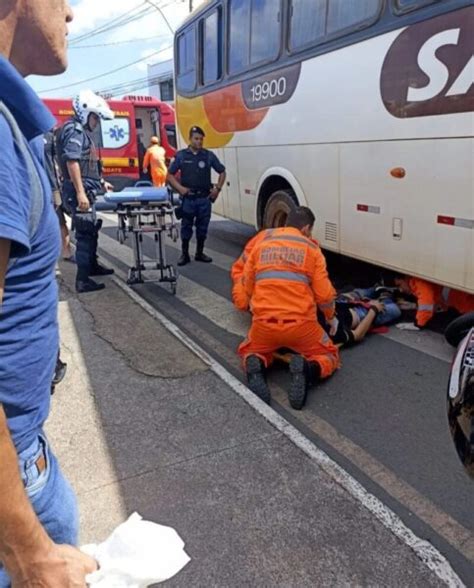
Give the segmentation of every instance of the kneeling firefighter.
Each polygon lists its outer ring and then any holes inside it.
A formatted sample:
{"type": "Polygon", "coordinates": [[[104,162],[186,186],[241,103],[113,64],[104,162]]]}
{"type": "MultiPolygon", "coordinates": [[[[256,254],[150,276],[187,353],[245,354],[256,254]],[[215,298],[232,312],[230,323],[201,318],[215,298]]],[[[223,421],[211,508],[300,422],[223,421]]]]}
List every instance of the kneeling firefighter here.
{"type": "Polygon", "coordinates": [[[115,116],[103,98],[86,89],[73,99],[73,107],[75,116],[60,129],[57,140],[58,159],[64,179],[62,197],[64,206],[73,219],[76,237],[76,261],[77,265],[76,290],[80,293],[97,291],[106,288],[104,284],[96,283],[90,276],[103,276],[112,274],[113,270],[105,268],[98,263],[97,255],[98,237],[102,222],[96,219],[93,207],[96,196],[104,191],[111,190],[112,186],[103,180],[101,172],[101,165],[96,146],[91,135],[97,128],[102,120],[111,120],[115,116]]]}
{"type": "Polygon", "coordinates": [[[291,358],[290,369],[292,380],[289,392],[290,405],[295,409],[301,409],[305,402],[308,386],[316,383],[319,379],[329,377],[339,366],[338,350],[318,322],[316,316],[316,305],[323,312],[330,326],[331,335],[337,330],[338,322],[335,316],[335,291],[328,277],[325,259],[319,247],[311,238],[315,218],[311,210],[305,207],[298,207],[289,214],[286,228],[264,230],[248,248],[249,256],[245,261],[240,285],[233,293],[234,304],[242,311],[252,310],[252,325],[246,340],[239,346],[239,353],[244,363],[250,389],[265,402],[270,403],[270,392],[266,383],[264,371],[270,364],[276,351],[281,348],[287,348],[297,353],[291,358]]]}

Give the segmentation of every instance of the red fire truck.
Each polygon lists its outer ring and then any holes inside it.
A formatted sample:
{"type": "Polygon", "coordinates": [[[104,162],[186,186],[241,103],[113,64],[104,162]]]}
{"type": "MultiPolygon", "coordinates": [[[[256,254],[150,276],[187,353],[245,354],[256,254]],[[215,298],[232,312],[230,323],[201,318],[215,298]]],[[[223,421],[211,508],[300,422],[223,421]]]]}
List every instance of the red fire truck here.
{"type": "MultiPolygon", "coordinates": [[[[155,135],[159,137],[162,145],[165,149],[168,160],[174,157],[176,150],[176,133],[174,109],[169,105],[149,96],[128,96],[121,100],[108,100],[109,105],[116,115],[113,121],[103,121],[94,138],[96,144],[99,148],[104,174],[117,191],[134,184],[141,176],[143,158],[151,137],[155,135]]],[[[57,120],[60,125],[72,117],[73,112],[70,99],[44,99],[45,103],[57,120]]]]}

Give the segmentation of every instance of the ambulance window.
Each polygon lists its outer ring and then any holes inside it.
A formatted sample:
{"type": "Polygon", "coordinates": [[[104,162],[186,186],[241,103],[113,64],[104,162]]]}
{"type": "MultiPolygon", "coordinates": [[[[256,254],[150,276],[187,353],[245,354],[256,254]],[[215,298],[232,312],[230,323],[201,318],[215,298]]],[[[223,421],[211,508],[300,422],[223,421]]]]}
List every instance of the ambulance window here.
{"type": "Polygon", "coordinates": [[[359,0],[356,2],[347,2],[347,0],[333,0],[328,3],[327,32],[328,35],[347,29],[358,28],[362,28],[364,24],[370,24],[380,13],[381,5],[380,0],[359,0]]]}
{"type": "Polygon", "coordinates": [[[318,40],[324,39],[327,8],[327,0],[293,0],[292,5],[290,31],[290,50],[297,50],[312,44],[317,44],[318,40]]]}
{"type": "Polygon", "coordinates": [[[196,55],[195,28],[194,24],[178,37],[178,77],[177,82],[179,89],[186,91],[194,90],[196,83],[196,55]]]}
{"type": "Polygon", "coordinates": [[[130,139],[130,122],[128,118],[122,117],[118,117],[113,120],[105,120],[101,121],[102,147],[108,149],[120,149],[129,143],[130,139]]]}
{"type": "Polygon", "coordinates": [[[176,128],[174,124],[165,124],[165,129],[169,145],[175,148],[176,150],[177,146],[176,128]]]}
{"type": "Polygon", "coordinates": [[[220,79],[222,72],[222,26],[221,9],[218,9],[203,20],[202,33],[202,47],[203,57],[202,62],[203,66],[202,81],[204,85],[208,85],[220,79]]]}

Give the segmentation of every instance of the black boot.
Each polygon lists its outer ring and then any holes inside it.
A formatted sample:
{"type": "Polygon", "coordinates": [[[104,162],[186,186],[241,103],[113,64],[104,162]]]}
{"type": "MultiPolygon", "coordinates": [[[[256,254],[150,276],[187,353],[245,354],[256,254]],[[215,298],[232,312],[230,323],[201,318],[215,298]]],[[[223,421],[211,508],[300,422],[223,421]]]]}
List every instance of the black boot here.
{"type": "Polygon", "coordinates": [[[93,267],[91,272],[90,273],[91,276],[103,276],[110,275],[114,274],[114,270],[109,268],[104,267],[97,263],[93,267]]]}
{"type": "Polygon", "coordinates": [[[301,410],[305,404],[308,388],[314,385],[319,381],[321,374],[321,370],[320,365],[316,362],[309,362],[299,355],[294,355],[291,360],[290,365],[290,372],[292,378],[288,395],[290,406],[295,410],[301,410]]]}
{"type": "Polygon", "coordinates": [[[179,259],[177,263],[178,266],[183,266],[187,264],[191,261],[189,254],[189,240],[183,240],[182,243],[182,254],[179,259]]]}
{"type": "Polygon", "coordinates": [[[264,374],[264,365],[262,360],[259,357],[252,355],[247,358],[245,364],[249,389],[253,392],[263,401],[268,404],[270,404],[271,395],[266,382],[264,374]]]}
{"type": "Polygon", "coordinates": [[[204,248],[205,240],[203,239],[198,239],[197,241],[197,245],[195,257],[195,260],[198,261],[206,263],[212,263],[213,259],[205,254],[204,253],[204,248]]]}
{"type": "Polygon", "coordinates": [[[76,281],[76,291],[79,293],[88,293],[92,292],[99,291],[105,288],[105,284],[98,283],[90,279],[86,281],[76,281]]]}

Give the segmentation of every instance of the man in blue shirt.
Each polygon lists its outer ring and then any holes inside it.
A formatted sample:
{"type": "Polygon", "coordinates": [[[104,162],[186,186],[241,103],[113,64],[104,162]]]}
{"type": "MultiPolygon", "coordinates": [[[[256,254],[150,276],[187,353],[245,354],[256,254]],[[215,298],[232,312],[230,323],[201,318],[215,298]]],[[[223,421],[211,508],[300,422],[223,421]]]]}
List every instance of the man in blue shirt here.
{"type": "Polygon", "coordinates": [[[189,246],[195,224],[197,245],[195,260],[202,262],[209,263],[213,260],[203,252],[211,216],[212,203],[217,199],[226,179],[225,168],[214,153],[203,148],[205,133],[200,127],[192,126],[189,135],[190,143],[188,148],[177,152],[176,156],[170,167],[167,179],[169,183],[182,197],[182,205],[180,209],[181,225],[182,253],[177,265],[182,266],[190,263],[189,246]],[[217,185],[213,187],[211,181],[211,172],[213,168],[219,175],[217,185]],[[175,177],[178,172],[182,173],[179,180],[175,177]]]}
{"type": "Polygon", "coordinates": [[[53,127],[55,121],[39,99],[22,78],[30,74],[51,75],[63,72],[66,65],[66,44],[67,24],[73,18],[66,0],[10,0],[0,10],[0,563],[0,588],[19,585],[56,587],[85,586],[85,575],[95,569],[95,562],[67,544],[75,544],[77,537],[77,509],[74,494],[62,474],[44,435],[43,426],[49,412],[50,393],[58,346],[56,264],[60,247],[58,220],[53,207],[51,190],[43,166],[43,134],[53,127]]]}

